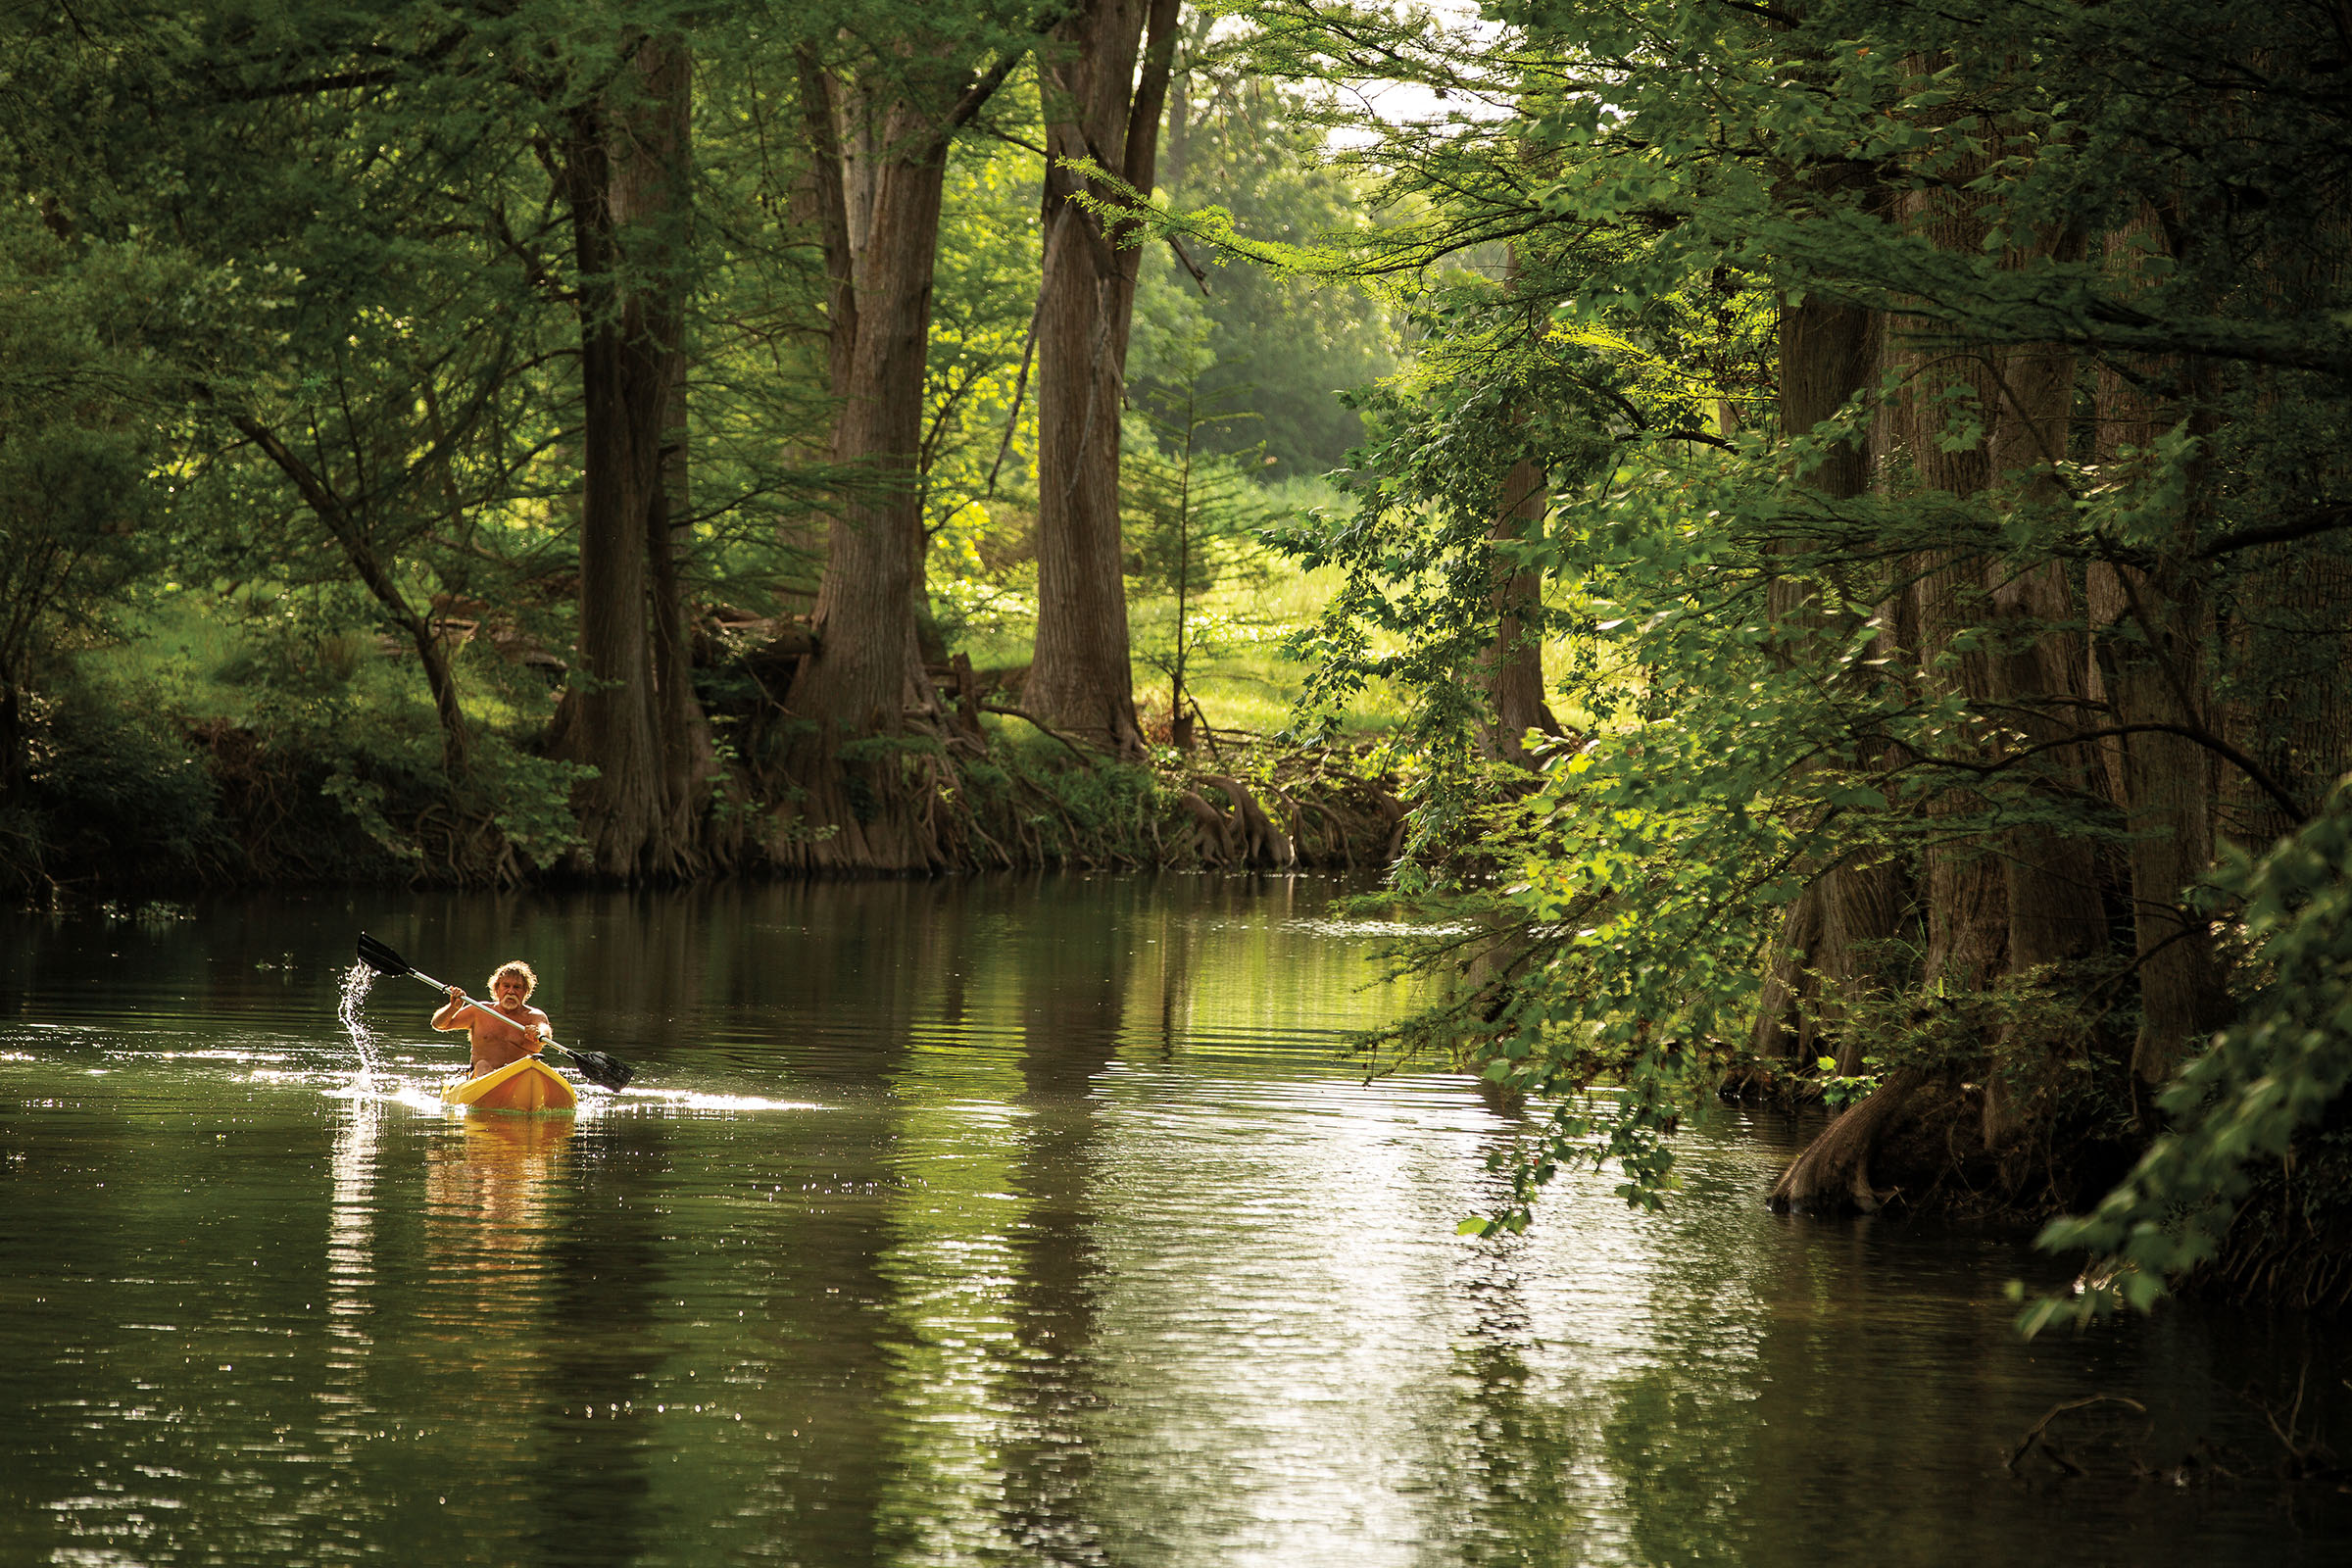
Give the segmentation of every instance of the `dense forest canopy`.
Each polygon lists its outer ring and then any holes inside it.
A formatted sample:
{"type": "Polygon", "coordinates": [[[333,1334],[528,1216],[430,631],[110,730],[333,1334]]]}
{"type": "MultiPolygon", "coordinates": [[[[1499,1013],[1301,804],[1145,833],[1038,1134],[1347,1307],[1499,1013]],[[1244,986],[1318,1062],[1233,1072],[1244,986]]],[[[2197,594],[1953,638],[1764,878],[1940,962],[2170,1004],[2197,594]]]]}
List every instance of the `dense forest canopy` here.
{"type": "Polygon", "coordinates": [[[0,857],[29,895],[123,875],[676,879],[726,869],[903,871],[1103,855],[1287,864],[1362,809],[1442,1000],[1385,1046],[1440,1053],[1553,1108],[1506,1226],[1563,1159],[1621,1158],[1637,1202],[1672,1184],[1667,1132],[1699,1093],[1824,1095],[1848,1106],[1780,1183],[1782,1203],[2053,1212],[2104,1202],[2056,1237],[2096,1250],[2135,1299],[2187,1267],[2310,1299],[2341,1298],[2347,1155],[2352,559],[2346,548],[2348,13],[2333,5],[1532,2],[1456,12],[1274,0],[1267,4],[319,6],[280,5],[16,7],[0,102],[0,857]],[[1299,706],[1252,748],[1224,704],[1290,683],[1299,706]]]}

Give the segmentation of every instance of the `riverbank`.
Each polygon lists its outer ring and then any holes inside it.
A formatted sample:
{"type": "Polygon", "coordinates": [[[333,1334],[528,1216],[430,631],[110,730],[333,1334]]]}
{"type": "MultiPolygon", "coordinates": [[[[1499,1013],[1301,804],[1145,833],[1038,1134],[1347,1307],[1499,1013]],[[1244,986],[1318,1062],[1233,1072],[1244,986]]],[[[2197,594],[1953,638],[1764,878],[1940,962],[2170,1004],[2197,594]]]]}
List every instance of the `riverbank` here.
{"type": "MultiPolygon", "coordinates": [[[[478,749],[472,796],[450,789],[433,760],[379,744],[318,745],[319,730],[288,726],[271,735],[217,720],[195,723],[86,704],[44,712],[41,764],[0,818],[0,859],[20,904],[53,908],[250,890],[335,887],[552,890],[579,884],[563,854],[576,833],[557,768],[509,745],[478,749]]],[[[1004,712],[982,712],[953,734],[898,741],[891,759],[914,785],[926,858],[902,874],[1071,870],[1381,870],[1400,853],[1412,779],[1380,740],[1300,749],[1223,729],[1199,733],[1190,756],[1162,744],[1143,762],[1122,761],[1004,712]]],[[[2094,1206],[2149,1146],[2129,1071],[2129,1017],[2116,1015],[2078,1073],[1992,1141],[1982,1087],[1960,1064],[1913,1072],[1828,1128],[1779,1181],[1776,1200],[1800,1176],[1811,1194],[1793,1206],[2029,1225],[2094,1206]]],[[[2341,1111],[2318,1137],[2263,1179],[2221,1254],[2181,1284],[2216,1298],[2339,1311],[2352,1306],[2352,1139],[2341,1111]]],[[[708,822],[711,856],[691,882],[799,880],[813,876],[809,837],[793,832],[794,780],[763,768],[757,748],[724,757],[708,822]]],[[[1730,1097],[1785,1109],[1820,1097],[1829,1080],[1815,1061],[1732,1062],[1717,1076],[1730,1097]]],[[[1849,1082],[1848,1092],[1883,1087],[1877,1077],[1849,1082]]]]}
{"type": "MultiPolygon", "coordinates": [[[[364,713],[264,729],[220,719],[188,720],[123,707],[86,689],[41,710],[33,765],[0,799],[0,875],[21,905],[190,891],[351,885],[502,888],[573,885],[579,826],[570,807],[579,772],[489,731],[477,736],[459,782],[419,736],[367,723],[364,713]]],[[[890,755],[843,765],[851,823],[891,810],[914,820],[918,850],[904,863],[875,868],[902,873],[1048,869],[1358,868],[1386,865],[1401,846],[1406,779],[1378,740],[1297,748],[1234,730],[1199,731],[1187,751],[1157,745],[1144,760],[1124,760],[1037,727],[1013,712],[990,711],[964,725],[862,744],[890,755]]],[[[712,760],[696,861],[672,882],[730,876],[795,876],[829,867],[818,850],[840,827],[808,828],[799,814],[807,784],[768,763],[781,714],[734,727],[712,760]]]]}

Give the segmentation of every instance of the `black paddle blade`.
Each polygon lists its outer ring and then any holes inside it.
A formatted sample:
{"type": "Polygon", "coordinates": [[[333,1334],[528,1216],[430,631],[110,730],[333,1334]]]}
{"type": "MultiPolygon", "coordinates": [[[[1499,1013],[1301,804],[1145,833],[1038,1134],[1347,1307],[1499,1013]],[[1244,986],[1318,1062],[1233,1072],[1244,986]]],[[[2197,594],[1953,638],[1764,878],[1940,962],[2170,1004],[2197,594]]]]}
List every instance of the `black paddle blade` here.
{"type": "Polygon", "coordinates": [[[583,1076],[596,1085],[617,1093],[633,1079],[635,1069],[623,1060],[605,1053],[564,1047],[564,1051],[583,1076]]]}
{"type": "Polygon", "coordinates": [[[394,977],[405,977],[415,972],[414,968],[396,952],[380,941],[363,933],[358,937],[357,956],[360,961],[381,974],[394,977]]]}

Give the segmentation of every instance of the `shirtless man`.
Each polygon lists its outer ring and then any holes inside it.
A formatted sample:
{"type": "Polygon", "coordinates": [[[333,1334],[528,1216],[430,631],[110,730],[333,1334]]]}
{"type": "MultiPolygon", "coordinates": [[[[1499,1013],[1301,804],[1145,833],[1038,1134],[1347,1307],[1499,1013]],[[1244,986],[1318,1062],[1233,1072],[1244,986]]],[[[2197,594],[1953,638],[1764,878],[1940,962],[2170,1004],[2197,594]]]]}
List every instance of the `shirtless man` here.
{"type": "Polygon", "coordinates": [[[490,978],[489,987],[496,1008],[466,1001],[461,987],[449,986],[449,1003],[432,1016],[431,1027],[443,1031],[469,1030],[471,1045],[470,1077],[478,1077],[526,1055],[538,1054],[552,1035],[552,1024],[546,1013],[529,1005],[527,1000],[536,987],[536,975],[527,963],[515,959],[501,965],[490,978]]]}

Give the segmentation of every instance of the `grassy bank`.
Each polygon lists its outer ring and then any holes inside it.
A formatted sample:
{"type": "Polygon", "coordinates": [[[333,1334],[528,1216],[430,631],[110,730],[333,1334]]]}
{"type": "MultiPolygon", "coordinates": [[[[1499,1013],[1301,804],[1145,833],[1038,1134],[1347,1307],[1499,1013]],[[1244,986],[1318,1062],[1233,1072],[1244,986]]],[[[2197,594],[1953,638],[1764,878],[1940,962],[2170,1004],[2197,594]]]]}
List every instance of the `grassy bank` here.
{"type": "MultiPolygon", "coordinates": [[[[0,812],[0,870],[16,898],[37,902],[132,889],[357,882],[497,886],[560,877],[575,832],[568,797],[579,772],[537,754],[556,705],[561,671],[527,610],[493,636],[488,618],[451,622],[447,645],[468,723],[466,770],[452,779],[435,712],[413,652],[375,627],[363,606],[333,590],[290,594],[245,585],[230,589],[174,589],[122,623],[119,637],[60,659],[26,719],[31,769],[0,812]]],[[[978,747],[960,740],[940,808],[954,816],[952,865],[1377,863],[1393,839],[1401,780],[1379,743],[1398,717],[1387,692],[1346,717],[1330,747],[1298,747],[1283,738],[1305,675],[1281,644],[1318,612],[1329,587],[1309,575],[1239,573],[1188,608],[1188,697],[1206,723],[1191,756],[1170,747],[1168,684],[1147,658],[1174,614],[1167,600],[1137,601],[1138,703],[1155,747],[1144,765],[1079,752],[1017,718],[984,713],[978,747]]],[[[766,870],[759,822],[792,788],[732,752],[730,711],[768,702],[776,670],[753,671],[722,638],[706,640],[698,674],[721,748],[714,836],[737,845],[713,868],[755,874],[766,870]]],[[[1025,666],[1031,628],[1008,588],[1003,609],[960,625],[958,649],[978,667],[1025,666]]]]}

